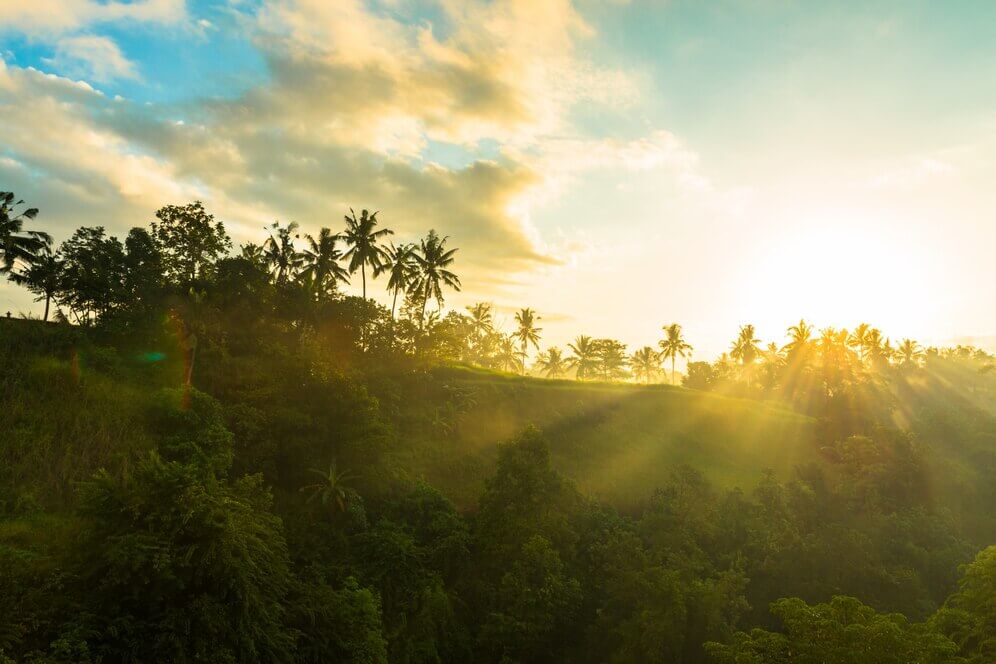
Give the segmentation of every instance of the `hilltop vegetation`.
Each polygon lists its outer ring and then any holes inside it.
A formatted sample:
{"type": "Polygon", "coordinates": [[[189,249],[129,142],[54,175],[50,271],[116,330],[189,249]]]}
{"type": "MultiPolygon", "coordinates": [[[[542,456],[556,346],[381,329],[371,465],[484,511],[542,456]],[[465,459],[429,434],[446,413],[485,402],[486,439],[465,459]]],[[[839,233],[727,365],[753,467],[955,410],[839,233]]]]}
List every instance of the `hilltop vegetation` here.
{"type": "MultiPolygon", "coordinates": [[[[403,300],[395,312],[335,288],[350,270],[373,282],[379,238],[370,214],[349,215],[353,265],[332,257],[332,233],[321,233],[299,251],[291,226],[277,226],[266,244],[229,257],[225,229],[196,205],[164,208],[151,230],[135,229],[123,245],[95,229],[81,229],[57,260],[76,267],[56,279],[49,295],[70,313],[56,322],[0,320],[0,657],[19,662],[217,661],[246,662],[989,662],[995,657],[996,423],[992,414],[992,357],[972,349],[947,349],[897,360],[837,332],[815,338],[799,324],[787,349],[752,355],[753,334],[742,330],[738,355],[687,372],[686,386],[625,384],[611,379],[633,369],[648,383],[661,363],[687,352],[680,326],[668,325],[658,351],[627,356],[613,340],[577,340],[569,381],[500,373],[502,355],[521,358],[540,332],[535,311],[521,316],[510,355],[480,321],[488,308],[438,317],[425,305],[442,302],[443,285],[459,285],[445,240],[432,232],[408,257],[419,267],[393,287],[403,300]]],[[[28,238],[7,265],[23,276],[47,242],[18,228],[11,237],[28,238]]]]}

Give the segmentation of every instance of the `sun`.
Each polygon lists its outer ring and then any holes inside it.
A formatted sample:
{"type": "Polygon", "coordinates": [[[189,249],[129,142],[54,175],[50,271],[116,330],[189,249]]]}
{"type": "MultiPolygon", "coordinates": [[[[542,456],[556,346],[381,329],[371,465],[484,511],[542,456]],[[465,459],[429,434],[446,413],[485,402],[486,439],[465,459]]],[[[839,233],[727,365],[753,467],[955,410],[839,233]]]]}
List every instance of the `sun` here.
{"type": "Polygon", "coordinates": [[[819,326],[851,327],[862,321],[880,327],[886,335],[905,336],[931,330],[932,301],[936,301],[936,258],[916,238],[902,232],[902,228],[889,220],[878,219],[850,211],[847,216],[819,215],[797,224],[773,238],[749,261],[745,292],[750,298],[745,310],[754,311],[759,325],[776,328],[803,317],[819,326]]]}

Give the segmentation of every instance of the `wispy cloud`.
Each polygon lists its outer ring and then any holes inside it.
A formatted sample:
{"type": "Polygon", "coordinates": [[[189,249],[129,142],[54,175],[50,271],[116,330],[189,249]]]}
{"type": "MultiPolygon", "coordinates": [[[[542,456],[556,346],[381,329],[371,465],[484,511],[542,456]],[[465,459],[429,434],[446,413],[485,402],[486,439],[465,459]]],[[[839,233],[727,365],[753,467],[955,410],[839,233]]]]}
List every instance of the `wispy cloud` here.
{"type": "Polygon", "coordinates": [[[132,21],[170,24],[179,22],[186,17],[186,0],[137,0],[133,2],[99,2],[95,0],[34,0],[27,2],[19,0],[0,0],[0,32],[13,31],[28,33],[37,38],[79,30],[92,25],[120,21],[132,21]]]}
{"type": "Polygon", "coordinates": [[[46,63],[69,76],[91,80],[98,83],[106,83],[116,79],[137,79],[139,76],[134,63],[125,57],[117,45],[110,38],[94,35],[79,35],[58,40],[54,57],[43,59],[46,63]]]}

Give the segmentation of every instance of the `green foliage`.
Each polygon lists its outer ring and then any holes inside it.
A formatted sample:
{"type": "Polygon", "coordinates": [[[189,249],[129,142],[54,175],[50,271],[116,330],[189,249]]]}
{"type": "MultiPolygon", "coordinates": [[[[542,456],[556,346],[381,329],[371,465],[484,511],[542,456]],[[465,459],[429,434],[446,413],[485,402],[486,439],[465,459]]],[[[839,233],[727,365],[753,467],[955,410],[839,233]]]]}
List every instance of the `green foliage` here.
{"type": "Polygon", "coordinates": [[[482,627],[480,638],[483,648],[496,661],[550,661],[555,659],[565,643],[569,640],[572,621],[580,606],[582,594],[578,581],[566,576],[563,563],[549,541],[540,535],[534,535],[523,544],[521,552],[512,558],[511,569],[503,575],[493,606],[482,627]]]}
{"type": "Polygon", "coordinates": [[[66,628],[92,634],[92,650],[117,661],[142,661],[148,658],[177,661],[290,661],[293,636],[284,626],[282,601],[290,586],[287,554],[278,519],[269,513],[270,499],[257,478],[246,477],[230,487],[202,474],[196,466],[151,456],[139,462],[127,477],[117,478],[101,472],[82,488],[80,511],[87,523],[71,583],[84,590],[77,616],[66,628]]]}
{"type": "Polygon", "coordinates": [[[830,603],[811,606],[797,598],[779,600],[772,604],[771,610],[784,623],[786,634],[768,632],[758,629],[736,635],[732,645],[708,644],[707,648],[717,661],[733,664],[771,663],[816,664],[858,664],[864,662],[880,662],[884,664],[929,664],[954,663],[964,661],[957,656],[957,647],[953,642],[922,624],[911,624],[904,616],[897,614],[880,614],[852,597],[836,596],[830,603]]]}
{"type": "Polygon", "coordinates": [[[387,662],[387,644],[384,638],[377,595],[369,589],[360,587],[355,579],[351,577],[346,579],[341,589],[336,590],[318,579],[296,583],[288,599],[290,623],[297,633],[297,645],[295,651],[295,661],[305,664],[321,664],[327,662],[349,662],[355,664],[382,664],[387,662]]]}
{"type": "Polygon", "coordinates": [[[231,244],[222,222],[216,222],[199,201],[182,206],[168,205],[156,211],[157,222],[151,224],[151,235],[161,251],[163,265],[169,278],[183,286],[189,285],[195,281],[210,276],[218,259],[224,256],[231,244]]]}
{"type": "Polygon", "coordinates": [[[949,597],[942,608],[932,617],[931,622],[935,629],[951,638],[958,646],[960,652],[970,664],[979,664],[996,660],[996,546],[990,546],[979,553],[972,563],[964,567],[958,590],[949,597]]]}
{"type": "Polygon", "coordinates": [[[122,303],[124,294],[122,287],[125,277],[125,247],[116,237],[107,236],[103,227],[79,228],[62,246],[60,250],[62,257],[62,274],[58,300],[59,304],[68,308],[75,321],[81,324],[89,324],[99,317],[107,314],[122,303]]]}
{"type": "Polygon", "coordinates": [[[221,405],[213,398],[193,388],[184,388],[163,389],[154,403],[151,414],[151,425],[153,429],[164,433],[158,449],[164,459],[192,465],[220,478],[226,474],[232,463],[232,434],[225,426],[221,405]]]}

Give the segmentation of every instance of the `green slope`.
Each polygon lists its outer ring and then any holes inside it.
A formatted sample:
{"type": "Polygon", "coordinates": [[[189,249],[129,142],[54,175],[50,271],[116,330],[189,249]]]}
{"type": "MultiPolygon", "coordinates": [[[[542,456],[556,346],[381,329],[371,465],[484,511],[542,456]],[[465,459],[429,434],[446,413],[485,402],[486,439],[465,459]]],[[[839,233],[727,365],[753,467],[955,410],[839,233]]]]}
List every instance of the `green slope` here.
{"type": "Polygon", "coordinates": [[[688,464],[703,472],[716,486],[751,488],[766,468],[786,477],[796,465],[815,459],[812,419],[756,402],[668,386],[641,386],[542,380],[502,375],[469,369],[450,368],[437,370],[435,374],[453,406],[432,415],[437,425],[412,451],[410,459],[414,472],[423,474],[430,483],[444,488],[459,503],[468,507],[480,491],[485,476],[490,472],[497,445],[532,424],[544,430],[550,439],[554,462],[585,491],[625,508],[645,500],[675,464],[688,464]]]}
{"type": "MultiPolygon", "coordinates": [[[[668,386],[642,386],[534,379],[458,367],[436,369],[416,386],[391,376],[397,405],[381,393],[382,416],[395,424],[392,453],[401,472],[438,486],[463,508],[474,508],[486,477],[492,473],[498,444],[510,439],[532,424],[546,431],[555,464],[586,492],[626,509],[646,500],[674,466],[686,463],[701,471],[715,486],[751,488],[766,468],[786,478],[795,466],[814,459],[813,421],[761,403],[668,386]]],[[[89,345],[73,330],[62,327],[7,323],[1,325],[0,404],[5,412],[1,447],[0,492],[8,503],[31,495],[53,506],[70,499],[75,485],[101,467],[121,467],[142,450],[153,448],[157,435],[150,413],[171,373],[145,371],[128,353],[89,345]]],[[[241,466],[251,471],[259,464],[243,458],[241,466]]],[[[284,439],[272,443],[286,446],[294,442],[284,439]]],[[[238,408],[228,410],[230,417],[238,417],[238,408]]],[[[241,430],[238,422],[229,422],[234,431],[241,430]]]]}

